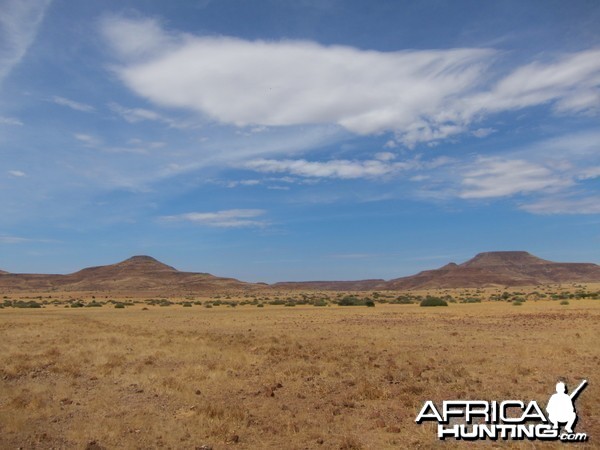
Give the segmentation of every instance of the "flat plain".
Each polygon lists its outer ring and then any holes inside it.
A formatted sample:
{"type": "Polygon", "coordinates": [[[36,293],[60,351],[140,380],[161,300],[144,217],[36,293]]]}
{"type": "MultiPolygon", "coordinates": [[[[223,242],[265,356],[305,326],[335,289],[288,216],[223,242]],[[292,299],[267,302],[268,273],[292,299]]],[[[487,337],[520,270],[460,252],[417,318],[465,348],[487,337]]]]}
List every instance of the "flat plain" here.
{"type": "Polygon", "coordinates": [[[65,298],[39,309],[3,307],[0,312],[0,448],[47,449],[203,449],[244,448],[313,449],[458,448],[476,446],[488,448],[560,448],[559,443],[485,441],[481,442],[437,441],[433,424],[417,425],[414,420],[425,400],[471,399],[496,400],[514,399],[535,400],[545,406],[559,378],[572,389],[584,378],[590,382],[576,402],[579,418],[576,431],[588,433],[590,440],[576,448],[595,448],[600,438],[600,391],[597,378],[600,365],[600,300],[571,299],[567,305],[555,300],[527,300],[516,307],[512,301],[455,302],[446,307],[424,308],[416,304],[375,303],[375,307],[355,306],[271,305],[207,306],[208,298],[183,306],[183,297],[166,307],[127,299],[127,307],[66,307],[65,298]]]}

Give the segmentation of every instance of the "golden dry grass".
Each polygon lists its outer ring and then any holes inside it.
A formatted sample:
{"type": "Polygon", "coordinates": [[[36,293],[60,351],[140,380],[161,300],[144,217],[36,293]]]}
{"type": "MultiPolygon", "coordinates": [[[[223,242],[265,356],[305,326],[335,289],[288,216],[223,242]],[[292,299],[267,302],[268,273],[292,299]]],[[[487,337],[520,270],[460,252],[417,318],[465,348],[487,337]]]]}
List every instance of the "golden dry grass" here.
{"type": "Polygon", "coordinates": [[[136,449],[257,448],[302,449],[306,448],[367,449],[481,446],[488,448],[559,448],[555,443],[482,442],[466,444],[436,441],[434,427],[413,422],[424,400],[467,399],[533,399],[545,405],[559,377],[572,387],[585,377],[591,382],[577,402],[580,419],[576,430],[587,432],[592,440],[576,447],[594,447],[600,439],[599,326],[600,300],[574,300],[566,307],[554,301],[529,301],[517,308],[506,302],[452,304],[446,308],[421,308],[416,305],[379,305],[374,308],[297,306],[293,308],[243,306],[235,308],[171,307],[86,308],[0,309],[0,448],[136,449]]]}

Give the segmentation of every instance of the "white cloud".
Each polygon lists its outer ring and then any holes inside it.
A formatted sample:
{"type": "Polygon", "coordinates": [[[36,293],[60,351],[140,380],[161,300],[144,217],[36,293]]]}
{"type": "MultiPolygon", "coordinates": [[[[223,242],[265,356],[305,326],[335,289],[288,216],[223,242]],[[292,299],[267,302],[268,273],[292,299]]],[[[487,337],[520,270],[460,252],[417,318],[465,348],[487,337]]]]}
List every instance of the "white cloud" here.
{"type": "Polygon", "coordinates": [[[90,105],[74,101],[63,97],[57,96],[52,96],[52,102],[59,105],[68,107],[74,110],[78,111],[87,112],[91,112],[96,111],[94,107],[90,105]]]}
{"type": "Polygon", "coordinates": [[[492,128],[481,128],[474,130],[471,134],[476,137],[481,138],[486,137],[491,134],[495,132],[496,130],[492,128]]]}
{"type": "Polygon", "coordinates": [[[565,197],[553,198],[547,198],[523,205],[520,208],[528,212],[535,214],[600,214],[600,196],[596,195],[582,198],[565,197]]]}
{"type": "Polygon", "coordinates": [[[16,65],[18,65],[35,39],[39,26],[43,19],[47,8],[50,4],[50,0],[7,0],[2,3],[0,10],[0,83],[16,65]]]}
{"type": "Polygon", "coordinates": [[[382,161],[388,161],[392,160],[396,158],[396,156],[394,153],[388,152],[380,152],[375,154],[375,159],[382,161]]]}
{"type": "Polygon", "coordinates": [[[232,209],[230,210],[224,210],[213,212],[194,212],[162,217],[164,221],[181,221],[213,227],[224,228],[259,227],[267,226],[267,222],[262,220],[255,220],[255,218],[264,215],[265,211],[260,209],[232,209]]]}
{"type": "Polygon", "coordinates": [[[48,243],[50,244],[55,243],[59,243],[59,241],[52,239],[36,239],[20,237],[16,236],[4,235],[0,235],[0,244],[18,244],[34,242],[39,243],[48,243]]]}
{"type": "Polygon", "coordinates": [[[26,173],[22,171],[18,170],[9,170],[8,172],[11,176],[16,177],[25,177],[26,175],[26,173]]]}
{"type": "Polygon", "coordinates": [[[138,123],[144,121],[154,121],[161,122],[173,128],[187,128],[189,125],[175,120],[165,116],[157,112],[143,108],[127,108],[114,102],[108,104],[108,106],[113,111],[130,123],[138,123]]]}
{"type": "Polygon", "coordinates": [[[356,161],[344,160],[333,160],[324,162],[308,161],[303,159],[295,160],[281,160],[259,159],[247,162],[244,167],[255,171],[267,173],[288,173],[293,175],[305,177],[328,178],[354,179],[359,178],[371,178],[390,174],[405,169],[409,166],[408,163],[390,163],[377,160],[356,161]]]}
{"type": "Polygon", "coordinates": [[[589,167],[582,170],[578,177],[578,179],[583,180],[594,179],[600,177],[600,166],[595,166],[593,167],[589,167]]]}
{"type": "Polygon", "coordinates": [[[21,121],[15,118],[10,117],[0,116],[0,125],[5,125],[22,126],[23,124],[21,121]]]}
{"type": "Polygon", "coordinates": [[[100,140],[95,137],[88,134],[82,133],[75,133],[77,134],[73,134],[74,138],[88,146],[93,147],[100,145],[100,140]]]}
{"type": "Polygon", "coordinates": [[[180,45],[184,36],[169,35],[162,27],[158,21],[151,19],[140,18],[133,20],[128,20],[117,17],[105,17],[101,23],[102,30],[112,47],[121,57],[128,58],[137,58],[152,57],[158,52],[164,52],[170,49],[174,49],[176,45],[180,45]]]}
{"type": "Polygon", "coordinates": [[[485,158],[480,157],[462,179],[462,184],[466,189],[460,193],[460,197],[465,199],[476,198],[488,198],[509,196],[520,193],[530,193],[538,191],[560,189],[573,184],[571,180],[541,165],[518,159],[485,158]]]}
{"type": "Polygon", "coordinates": [[[600,97],[596,91],[600,85],[600,50],[595,49],[564,56],[553,62],[542,63],[537,61],[518,68],[497,83],[492,90],[469,99],[471,108],[478,111],[499,111],[519,109],[549,102],[555,102],[555,109],[562,112],[580,112],[600,107],[600,97]]]}
{"type": "Polygon", "coordinates": [[[261,182],[260,180],[250,179],[245,179],[247,180],[231,181],[230,181],[226,183],[226,187],[230,188],[234,188],[238,186],[255,186],[260,184],[261,182]]]}
{"type": "MultiPolygon", "coordinates": [[[[196,37],[184,35],[169,35],[154,21],[113,18],[103,22],[103,33],[126,63],[117,70],[123,81],[138,94],[160,105],[186,108],[201,112],[222,122],[242,126],[251,125],[274,126],[309,124],[338,124],[355,133],[366,134],[409,127],[420,116],[433,117],[452,98],[471,89],[478,81],[493,52],[485,49],[466,49],[390,52],[365,51],[343,46],[325,46],[305,41],[283,41],[277,42],[251,41],[222,37],[196,37]],[[129,36],[134,29],[140,45],[124,43],[123,34],[129,36]]],[[[447,133],[448,127],[440,123],[430,126],[443,128],[447,133]]]]}
{"type": "Polygon", "coordinates": [[[26,238],[12,236],[8,236],[4,235],[5,236],[0,236],[0,244],[18,244],[23,243],[31,241],[30,240],[26,238]]]}
{"type": "MultiPolygon", "coordinates": [[[[226,37],[201,37],[167,31],[156,21],[148,19],[131,20],[113,16],[103,21],[101,30],[123,63],[115,70],[126,85],[139,95],[159,105],[194,110],[223,123],[244,127],[336,124],[358,135],[392,131],[396,138],[385,145],[391,149],[397,141],[411,148],[421,142],[433,142],[467,132],[473,124],[493,113],[550,103],[556,112],[567,113],[591,112],[599,106],[600,66],[600,50],[590,50],[563,56],[547,62],[535,61],[509,71],[502,78],[492,70],[496,51],[477,48],[387,52],[369,51],[343,46],[326,46],[306,41],[250,41],[226,37]]],[[[495,130],[488,128],[479,128],[471,133],[483,138],[495,130]]]]}

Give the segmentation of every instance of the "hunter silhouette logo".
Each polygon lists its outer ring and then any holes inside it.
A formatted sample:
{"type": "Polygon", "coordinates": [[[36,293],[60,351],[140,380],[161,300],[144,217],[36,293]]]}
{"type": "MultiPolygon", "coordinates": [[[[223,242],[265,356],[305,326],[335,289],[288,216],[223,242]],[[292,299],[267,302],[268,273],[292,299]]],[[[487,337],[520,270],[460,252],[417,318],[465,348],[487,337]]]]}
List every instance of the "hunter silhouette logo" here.
{"type": "Polygon", "coordinates": [[[498,439],[509,440],[559,440],[565,442],[579,442],[588,440],[587,433],[575,433],[574,428],[577,421],[577,414],[573,403],[588,383],[584,379],[572,393],[568,395],[566,385],[562,382],[556,383],[556,393],[552,394],[546,407],[546,415],[535,400],[526,403],[519,400],[491,401],[483,400],[451,400],[442,402],[441,408],[436,407],[433,401],[426,401],[415,420],[418,425],[427,420],[438,422],[437,434],[439,439],[454,438],[458,440],[498,439]],[[564,424],[564,431],[560,432],[561,424],[564,424]]]}
{"type": "Polygon", "coordinates": [[[546,410],[550,421],[553,425],[553,429],[559,429],[559,423],[566,423],[565,431],[571,435],[573,432],[573,427],[577,421],[577,417],[573,402],[580,392],[587,384],[587,380],[583,380],[581,383],[570,395],[566,393],[566,385],[562,382],[558,382],[556,385],[556,393],[550,397],[546,410]]]}

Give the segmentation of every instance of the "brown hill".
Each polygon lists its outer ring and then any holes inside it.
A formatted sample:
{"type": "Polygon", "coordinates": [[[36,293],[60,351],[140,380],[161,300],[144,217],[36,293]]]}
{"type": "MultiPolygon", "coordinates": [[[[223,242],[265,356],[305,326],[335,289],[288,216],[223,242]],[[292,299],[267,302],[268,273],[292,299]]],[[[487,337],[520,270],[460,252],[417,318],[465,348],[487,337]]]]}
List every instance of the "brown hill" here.
{"type": "Polygon", "coordinates": [[[452,263],[435,270],[424,271],[412,276],[390,280],[387,284],[389,290],[440,288],[480,287],[493,285],[518,286],[574,282],[600,282],[600,266],[589,263],[558,263],[541,259],[523,251],[507,251],[505,252],[492,252],[480,253],[473,258],[459,265],[452,263]]]}
{"type": "Polygon", "coordinates": [[[539,258],[524,251],[504,251],[500,252],[484,252],[461,264],[450,263],[438,269],[424,271],[415,275],[390,280],[332,281],[287,282],[275,284],[271,287],[282,289],[350,291],[385,290],[432,289],[443,288],[472,288],[499,285],[504,286],[520,286],[574,282],[600,282],[600,266],[588,263],[557,263],[539,258]]]}
{"type": "Polygon", "coordinates": [[[27,290],[32,291],[45,290],[126,292],[152,292],[168,294],[174,294],[193,291],[198,292],[206,291],[210,292],[254,288],[260,286],[255,284],[243,282],[232,278],[217,277],[207,273],[181,272],[148,256],[135,256],[116,264],[86,268],[74,273],[66,275],[12,274],[5,274],[0,277],[0,289],[5,291],[16,290],[27,290]]]}

